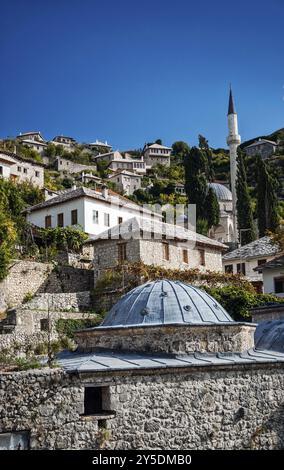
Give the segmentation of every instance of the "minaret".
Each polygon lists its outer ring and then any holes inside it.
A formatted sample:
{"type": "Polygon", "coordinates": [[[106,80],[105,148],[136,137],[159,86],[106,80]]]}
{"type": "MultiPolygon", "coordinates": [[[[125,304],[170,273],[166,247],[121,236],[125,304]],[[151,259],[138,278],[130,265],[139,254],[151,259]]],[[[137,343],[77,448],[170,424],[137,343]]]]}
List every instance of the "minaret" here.
{"type": "Polygon", "coordinates": [[[229,102],[228,113],[228,122],[229,134],[227,139],[227,143],[229,147],[230,155],[230,164],[231,186],[232,197],[233,215],[233,222],[234,230],[233,241],[238,242],[237,220],[236,203],[237,199],[236,190],[237,166],[237,148],[241,142],[241,138],[238,132],[238,121],[233,98],[231,87],[230,88],[229,102]]]}

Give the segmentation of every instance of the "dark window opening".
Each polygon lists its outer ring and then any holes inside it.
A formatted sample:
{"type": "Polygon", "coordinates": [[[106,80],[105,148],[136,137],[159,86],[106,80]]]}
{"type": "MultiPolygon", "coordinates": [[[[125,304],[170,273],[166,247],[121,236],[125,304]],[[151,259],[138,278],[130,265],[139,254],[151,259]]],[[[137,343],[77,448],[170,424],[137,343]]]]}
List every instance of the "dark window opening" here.
{"type": "Polygon", "coordinates": [[[266,263],[267,261],[267,259],[260,259],[257,261],[257,265],[260,266],[266,263]]]}
{"type": "Polygon", "coordinates": [[[203,249],[199,249],[200,260],[200,264],[201,266],[205,266],[205,250],[203,249]]]}
{"type": "Polygon", "coordinates": [[[49,322],[47,318],[43,318],[45,319],[41,319],[40,322],[40,330],[43,331],[48,331],[49,329],[49,322]]]}
{"type": "Polygon", "coordinates": [[[163,256],[164,260],[168,261],[170,260],[169,245],[168,243],[163,243],[163,256]]]}
{"type": "Polygon", "coordinates": [[[232,264],[230,265],[226,265],[225,268],[225,273],[233,273],[233,266],[232,264]]]}
{"type": "Polygon", "coordinates": [[[246,275],[246,267],[245,263],[238,263],[237,266],[237,273],[240,274],[246,275]]]}
{"type": "Polygon", "coordinates": [[[4,433],[0,433],[0,450],[28,450],[30,446],[30,432],[28,431],[18,431],[20,432],[15,431],[15,432],[4,433]]]}
{"type": "Polygon", "coordinates": [[[77,225],[78,223],[78,213],[77,208],[76,210],[72,210],[71,213],[71,224],[73,225],[77,225]]]}
{"type": "Polygon", "coordinates": [[[3,168],[4,167],[0,166],[0,175],[3,175],[3,168]]]}
{"type": "Polygon", "coordinates": [[[118,224],[121,224],[123,222],[123,218],[122,217],[118,217],[118,224]]]}
{"type": "Polygon", "coordinates": [[[58,227],[63,227],[64,225],[64,215],[63,213],[59,213],[57,216],[57,223],[58,227]]]}
{"type": "Polygon", "coordinates": [[[281,278],[274,278],[274,290],[276,294],[283,293],[284,293],[284,279],[283,277],[281,278]]]}
{"type": "Polygon", "coordinates": [[[46,216],[45,219],[45,228],[50,228],[51,226],[51,216],[49,215],[50,216],[46,216]]]}
{"type": "Polygon", "coordinates": [[[126,246],[128,244],[124,243],[120,243],[119,245],[118,243],[118,260],[120,263],[126,260],[127,259],[126,246]]]}
{"type": "Polygon", "coordinates": [[[187,264],[188,264],[188,251],[187,249],[183,249],[183,262],[187,264]]]}
{"type": "Polygon", "coordinates": [[[110,413],[109,406],[109,387],[96,387],[88,386],[90,387],[85,387],[84,392],[84,415],[99,415],[107,413],[110,413]]]}

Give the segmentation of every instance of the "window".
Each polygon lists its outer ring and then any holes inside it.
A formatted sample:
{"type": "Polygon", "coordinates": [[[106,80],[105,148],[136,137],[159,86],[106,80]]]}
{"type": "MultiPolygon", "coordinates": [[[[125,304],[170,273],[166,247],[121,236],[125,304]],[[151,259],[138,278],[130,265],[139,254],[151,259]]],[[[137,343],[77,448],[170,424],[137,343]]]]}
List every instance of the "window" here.
{"type": "Polygon", "coordinates": [[[45,217],[45,228],[50,228],[51,226],[51,216],[49,215],[45,217]]]}
{"type": "Polygon", "coordinates": [[[49,329],[49,322],[47,318],[44,318],[40,320],[40,330],[43,331],[48,331],[49,329]]]}
{"type": "Polygon", "coordinates": [[[123,222],[123,218],[122,217],[118,217],[118,224],[121,224],[123,222]]]}
{"type": "Polygon", "coordinates": [[[99,415],[103,414],[110,413],[109,407],[110,405],[110,396],[109,387],[99,387],[87,386],[84,390],[84,415],[99,415]]]}
{"type": "Polygon", "coordinates": [[[225,265],[225,273],[233,273],[233,265],[231,264],[229,265],[225,265]]]}
{"type": "Polygon", "coordinates": [[[4,167],[0,166],[0,175],[3,175],[3,168],[4,167]]]}
{"type": "Polygon", "coordinates": [[[246,275],[246,268],[245,263],[238,263],[237,266],[237,273],[240,274],[246,275]]]}
{"type": "Polygon", "coordinates": [[[78,223],[78,213],[77,208],[76,210],[72,210],[71,213],[71,225],[77,225],[78,223]]]}
{"type": "Polygon", "coordinates": [[[38,177],[39,177],[40,174],[39,171],[35,171],[35,176],[38,177]]]}
{"type": "Polygon", "coordinates": [[[163,259],[168,261],[170,260],[169,245],[168,243],[163,243],[163,259]]]}
{"type": "Polygon", "coordinates": [[[205,264],[205,251],[206,250],[202,249],[197,250],[199,251],[200,260],[200,264],[201,266],[205,266],[206,262],[205,264]]]}
{"type": "Polygon", "coordinates": [[[109,227],[110,225],[110,215],[106,213],[104,215],[104,225],[109,227]]]}
{"type": "Polygon", "coordinates": [[[26,175],[27,173],[27,168],[24,168],[23,171],[26,175]]]}
{"type": "Polygon", "coordinates": [[[277,294],[284,293],[284,277],[280,277],[278,278],[274,278],[274,292],[277,294]]]}
{"type": "Polygon", "coordinates": [[[183,262],[187,264],[188,264],[188,251],[187,249],[183,249],[182,252],[183,258],[183,262]]]}
{"type": "Polygon", "coordinates": [[[260,266],[266,263],[267,261],[267,259],[260,259],[257,261],[257,265],[260,266]]]}
{"type": "Polygon", "coordinates": [[[19,172],[21,172],[21,167],[19,165],[17,168],[18,173],[19,172]]]}
{"type": "Polygon", "coordinates": [[[57,216],[57,223],[58,227],[63,227],[64,225],[64,215],[63,213],[59,213],[57,216]]]}
{"type": "Polygon", "coordinates": [[[94,224],[98,224],[99,222],[99,215],[97,210],[93,210],[93,222],[94,224]]]}
{"type": "Polygon", "coordinates": [[[127,243],[122,243],[118,244],[118,260],[120,263],[126,260],[127,258],[126,247],[127,243]]]}

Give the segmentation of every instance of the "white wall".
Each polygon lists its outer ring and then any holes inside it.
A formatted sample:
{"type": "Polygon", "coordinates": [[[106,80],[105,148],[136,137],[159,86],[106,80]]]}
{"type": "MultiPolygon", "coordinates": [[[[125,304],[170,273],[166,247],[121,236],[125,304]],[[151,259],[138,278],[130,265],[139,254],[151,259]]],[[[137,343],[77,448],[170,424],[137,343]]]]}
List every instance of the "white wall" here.
{"type": "Polygon", "coordinates": [[[26,181],[30,182],[34,185],[40,187],[40,188],[44,186],[44,168],[41,166],[27,162],[18,160],[16,164],[11,167],[11,175],[17,176],[17,181],[21,182],[26,181]],[[36,177],[36,171],[39,174],[36,177]],[[26,170],[26,173],[23,171],[26,170]]]}
{"type": "Polygon", "coordinates": [[[64,226],[71,225],[71,211],[77,209],[78,213],[78,224],[84,228],[85,223],[84,216],[84,199],[80,197],[80,199],[68,201],[62,204],[44,208],[38,211],[32,212],[28,215],[27,220],[39,227],[45,227],[45,218],[47,215],[51,215],[51,221],[52,227],[57,227],[57,214],[62,213],[64,214],[64,226]]]}
{"type": "Polygon", "coordinates": [[[284,293],[281,293],[275,294],[274,279],[275,278],[280,277],[284,277],[284,268],[280,269],[268,269],[263,271],[263,281],[264,293],[271,293],[276,295],[279,297],[284,297],[284,293]]]}
{"type": "Polygon", "coordinates": [[[262,259],[266,259],[268,261],[274,258],[272,257],[274,256],[265,256],[261,257],[248,260],[243,259],[233,260],[229,260],[223,261],[223,271],[225,271],[225,266],[229,265],[233,265],[233,273],[236,274],[237,272],[237,264],[241,263],[245,263],[246,271],[246,278],[250,281],[263,281],[263,275],[254,270],[258,265],[258,260],[262,259]]]}
{"type": "Polygon", "coordinates": [[[0,174],[0,177],[6,178],[10,178],[10,171],[11,167],[10,165],[6,165],[5,163],[0,161],[0,167],[2,167],[2,174],[0,174]]]}

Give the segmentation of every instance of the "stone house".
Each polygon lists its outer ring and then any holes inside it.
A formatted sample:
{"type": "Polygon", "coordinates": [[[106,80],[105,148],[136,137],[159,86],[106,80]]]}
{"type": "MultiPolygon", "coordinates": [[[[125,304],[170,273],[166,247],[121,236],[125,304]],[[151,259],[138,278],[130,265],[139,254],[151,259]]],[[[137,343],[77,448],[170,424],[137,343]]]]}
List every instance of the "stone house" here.
{"type": "Polygon", "coordinates": [[[284,297],[284,255],[273,257],[273,258],[264,263],[259,265],[260,266],[255,267],[255,271],[258,275],[262,275],[263,281],[263,289],[264,293],[274,294],[279,297],[284,297]]]}
{"type": "Polygon", "coordinates": [[[112,151],[112,147],[111,145],[106,142],[108,141],[103,142],[96,139],[96,141],[88,144],[86,144],[86,147],[93,151],[99,152],[101,154],[107,153],[112,151]]]}
{"type": "Polygon", "coordinates": [[[165,165],[166,166],[170,166],[170,158],[172,150],[172,148],[161,145],[155,143],[151,145],[145,145],[143,150],[144,160],[147,168],[151,168],[153,166],[157,164],[165,165]]]}
{"type": "Polygon", "coordinates": [[[98,155],[93,158],[96,163],[103,161],[107,163],[108,169],[114,171],[123,170],[130,171],[135,173],[142,174],[142,175],[146,173],[146,166],[143,157],[139,158],[134,158],[130,155],[127,154],[123,157],[121,153],[117,151],[107,153],[98,155]]]}
{"type": "Polygon", "coordinates": [[[151,217],[154,215],[160,219],[162,216],[144,208],[124,197],[105,187],[95,190],[81,186],[80,188],[67,190],[39,204],[32,206],[25,210],[27,220],[36,226],[46,228],[59,226],[64,227],[72,225],[80,225],[85,232],[93,236],[105,231],[108,227],[112,227],[128,219],[135,217],[151,217]]]}
{"type": "Polygon", "coordinates": [[[259,155],[264,159],[268,158],[275,153],[278,147],[278,144],[272,141],[266,139],[262,139],[260,137],[257,141],[244,148],[245,151],[248,156],[252,156],[259,155]]]}
{"type": "Polygon", "coordinates": [[[204,450],[209,449],[282,449],[284,445],[283,410],[284,388],[284,354],[272,349],[270,344],[258,339],[258,347],[254,345],[255,324],[234,322],[221,305],[203,291],[180,282],[163,280],[147,283],[134,289],[120,299],[99,327],[83,330],[76,333],[77,351],[61,353],[56,359],[61,368],[0,373],[0,389],[6,401],[0,416],[0,448],[5,449],[140,449],[204,450]]]}
{"type": "Polygon", "coordinates": [[[222,271],[222,253],[226,246],[216,241],[176,225],[167,224],[156,220],[132,218],[86,242],[88,244],[93,246],[94,254],[95,282],[100,275],[106,270],[112,269],[124,263],[129,263],[142,262],[147,265],[153,265],[173,269],[186,270],[192,268],[198,268],[202,271],[222,271]]]}
{"type": "Polygon", "coordinates": [[[260,270],[254,269],[259,267],[259,268],[267,262],[273,259],[279,251],[279,247],[271,242],[271,240],[267,235],[246,245],[240,247],[230,252],[226,253],[223,257],[223,271],[229,273],[238,273],[243,275],[257,288],[259,292],[268,292],[266,287],[264,288],[263,276],[260,270]]]}
{"type": "Polygon", "coordinates": [[[61,157],[57,157],[54,163],[54,166],[57,171],[62,172],[66,172],[72,174],[76,173],[80,173],[83,171],[92,171],[96,172],[97,168],[96,164],[90,165],[86,165],[75,162],[72,161],[61,157]]]}
{"type": "Polygon", "coordinates": [[[134,191],[135,191],[141,188],[141,180],[142,176],[138,174],[133,173],[129,171],[123,170],[118,170],[118,171],[108,176],[109,180],[115,183],[117,190],[121,191],[122,192],[126,195],[132,195],[134,191]]]}
{"type": "Polygon", "coordinates": [[[34,132],[30,132],[22,133],[17,136],[17,140],[22,144],[37,151],[40,154],[44,154],[47,146],[47,144],[40,132],[36,131],[34,132]]]}
{"type": "Polygon", "coordinates": [[[45,165],[39,162],[33,160],[29,160],[22,157],[14,153],[4,150],[0,150],[0,176],[11,179],[14,181],[22,182],[26,181],[40,188],[44,187],[44,169],[45,165]]]}
{"type": "Polygon", "coordinates": [[[55,145],[60,145],[65,149],[63,150],[72,151],[74,147],[74,146],[77,143],[75,139],[71,137],[61,135],[59,136],[54,137],[51,143],[55,145]]]}

